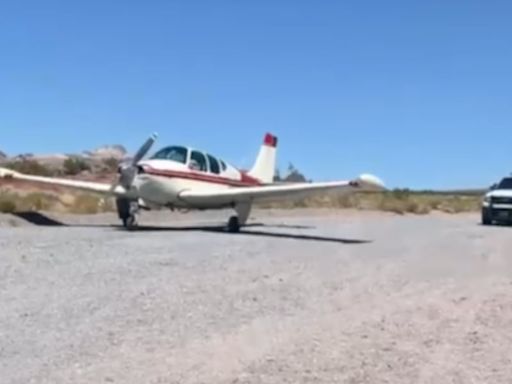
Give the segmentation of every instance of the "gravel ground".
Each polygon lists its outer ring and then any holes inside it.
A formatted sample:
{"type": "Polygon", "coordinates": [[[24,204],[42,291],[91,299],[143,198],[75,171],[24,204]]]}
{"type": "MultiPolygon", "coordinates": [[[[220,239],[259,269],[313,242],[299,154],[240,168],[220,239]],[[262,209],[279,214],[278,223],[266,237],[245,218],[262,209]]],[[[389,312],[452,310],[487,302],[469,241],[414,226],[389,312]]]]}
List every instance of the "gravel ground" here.
{"type": "Polygon", "coordinates": [[[394,216],[375,213],[256,212],[253,225],[240,235],[218,232],[214,215],[167,218],[174,227],[165,227],[161,215],[146,216],[143,231],[128,233],[110,225],[116,218],[108,215],[89,217],[58,217],[70,226],[29,226],[20,218],[0,217],[0,320],[0,383],[9,383],[422,383],[510,383],[512,376],[512,227],[480,227],[477,215],[394,216]]]}

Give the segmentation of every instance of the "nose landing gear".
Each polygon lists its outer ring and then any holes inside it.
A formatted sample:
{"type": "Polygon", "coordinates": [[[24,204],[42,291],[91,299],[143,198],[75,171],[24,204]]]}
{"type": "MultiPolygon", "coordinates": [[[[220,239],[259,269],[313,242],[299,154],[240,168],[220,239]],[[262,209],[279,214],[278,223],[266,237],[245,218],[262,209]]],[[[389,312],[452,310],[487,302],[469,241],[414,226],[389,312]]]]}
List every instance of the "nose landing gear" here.
{"type": "Polygon", "coordinates": [[[132,230],[138,227],[138,223],[137,218],[140,207],[137,201],[126,199],[121,198],[116,200],[117,209],[119,218],[121,219],[124,227],[129,230],[132,230]]]}

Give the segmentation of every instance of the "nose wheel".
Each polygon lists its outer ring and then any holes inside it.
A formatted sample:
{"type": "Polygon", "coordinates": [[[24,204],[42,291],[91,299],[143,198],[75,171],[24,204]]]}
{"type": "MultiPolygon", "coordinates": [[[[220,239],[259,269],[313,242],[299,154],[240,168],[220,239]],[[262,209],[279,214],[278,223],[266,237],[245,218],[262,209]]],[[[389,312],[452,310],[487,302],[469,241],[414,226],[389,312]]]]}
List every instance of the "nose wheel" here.
{"type": "Polygon", "coordinates": [[[132,230],[138,227],[138,213],[140,208],[138,203],[136,201],[132,201],[125,199],[119,199],[115,202],[117,202],[117,206],[119,218],[122,219],[123,227],[129,230],[132,230]]]}
{"type": "Polygon", "coordinates": [[[123,225],[126,229],[131,230],[132,230],[138,227],[138,223],[136,215],[131,215],[126,218],[123,219],[123,225]]]}

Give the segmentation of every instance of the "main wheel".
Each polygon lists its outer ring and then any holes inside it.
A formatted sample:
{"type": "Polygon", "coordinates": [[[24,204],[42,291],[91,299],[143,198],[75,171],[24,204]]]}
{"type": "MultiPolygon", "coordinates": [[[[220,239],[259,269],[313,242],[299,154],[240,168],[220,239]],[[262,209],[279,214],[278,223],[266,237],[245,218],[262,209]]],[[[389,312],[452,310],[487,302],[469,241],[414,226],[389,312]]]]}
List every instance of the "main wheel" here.
{"type": "Polygon", "coordinates": [[[492,225],[493,219],[492,221],[492,217],[489,211],[485,209],[482,209],[481,217],[481,221],[483,225],[492,225]]]}
{"type": "Polygon", "coordinates": [[[240,225],[239,220],[237,216],[232,216],[228,221],[227,227],[228,231],[232,233],[236,233],[240,231],[240,225]]]}
{"type": "Polygon", "coordinates": [[[137,219],[135,215],[131,215],[123,219],[123,225],[126,229],[131,230],[137,228],[138,224],[137,219]]]}

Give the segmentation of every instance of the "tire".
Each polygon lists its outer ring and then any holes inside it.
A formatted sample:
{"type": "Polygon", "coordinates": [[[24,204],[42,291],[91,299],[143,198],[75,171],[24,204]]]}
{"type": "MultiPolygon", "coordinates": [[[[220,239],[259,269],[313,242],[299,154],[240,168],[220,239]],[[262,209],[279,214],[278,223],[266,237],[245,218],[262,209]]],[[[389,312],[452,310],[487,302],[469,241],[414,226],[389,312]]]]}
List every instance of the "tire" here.
{"type": "Polygon", "coordinates": [[[232,216],[228,221],[227,228],[228,232],[233,233],[238,233],[240,230],[240,226],[239,221],[237,216],[232,216]]]}
{"type": "Polygon", "coordinates": [[[123,219],[123,226],[128,230],[132,230],[136,229],[138,225],[136,216],[134,215],[132,215],[128,217],[123,219]]]}
{"type": "Polygon", "coordinates": [[[481,218],[482,225],[492,225],[493,220],[489,211],[485,209],[482,209],[481,218]]]}

